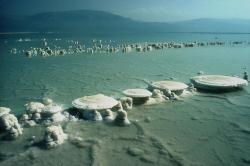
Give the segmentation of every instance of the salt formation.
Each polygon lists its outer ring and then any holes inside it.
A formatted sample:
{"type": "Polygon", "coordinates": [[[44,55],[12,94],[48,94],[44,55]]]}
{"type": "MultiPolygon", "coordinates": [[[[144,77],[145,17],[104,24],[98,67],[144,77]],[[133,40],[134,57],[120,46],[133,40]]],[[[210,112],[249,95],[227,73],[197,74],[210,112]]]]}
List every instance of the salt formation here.
{"type": "Polygon", "coordinates": [[[120,126],[126,126],[130,124],[130,120],[129,122],[127,115],[127,112],[123,110],[119,110],[118,112],[117,110],[117,114],[115,120],[115,124],[119,125],[120,126]]]}
{"type": "Polygon", "coordinates": [[[112,112],[109,112],[112,110],[108,110],[106,109],[110,109],[118,105],[118,101],[114,99],[111,97],[106,96],[102,94],[98,94],[96,95],[90,96],[86,96],[81,98],[75,99],[72,103],[73,107],[74,107],[78,109],[80,113],[82,113],[84,119],[89,120],[97,121],[101,121],[106,118],[109,119],[113,118],[112,117],[112,112]],[[104,117],[102,117],[101,113],[102,113],[104,117]]]}
{"type": "Polygon", "coordinates": [[[241,88],[248,85],[248,82],[245,80],[237,77],[233,77],[220,75],[202,75],[200,76],[196,76],[191,78],[191,83],[193,83],[195,88],[206,90],[211,90],[215,91],[222,90],[232,90],[236,88],[241,88]]]}
{"type": "Polygon", "coordinates": [[[133,106],[133,99],[130,97],[123,97],[119,99],[121,100],[120,101],[122,106],[124,110],[131,110],[133,106]]]}
{"type": "Polygon", "coordinates": [[[58,124],[63,121],[64,121],[65,118],[62,113],[62,108],[60,106],[56,105],[50,105],[46,106],[43,110],[42,115],[42,120],[44,120],[44,123],[47,124],[58,124]]]}
{"type": "Polygon", "coordinates": [[[147,101],[145,104],[146,105],[152,105],[161,103],[166,101],[169,100],[169,97],[166,97],[163,92],[158,89],[154,89],[152,93],[152,95],[147,101]]]}
{"type": "MultiPolygon", "coordinates": [[[[161,50],[167,48],[175,48],[175,49],[200,47],[209,46],[219,46],[224,45],[227,43],[219,41],[213,42],[215,41],[209,42],[181,42],[179,43],[173,42],[147,43],[149,42],[143,43],[127,43],[117,45],[117,44],[113,45],[114,41],[106,41],[102,42],[96,41],[97,40],[92,41],[92,45],[87,48],[86,48],[84,44],[82,44],[78,41],[70,40],[65,41],[66,47],[62,45],[63,48],[60,47],[62,46],[52,45],[50,49],[48,42],[47,41],[47,40],[42,39],[42,47],[39,48],[31,47],[26,50],[20,51],[14,48],[11,49],[11,54],[15,54],[23,52],[26,57],[30,58],[39,55],[43,57],[58,56],[64,56],[65,54],[70,55],[75,55],[83,53],[91,54],[95,53],[116,53],[120,51],[124,53],[128,53],[133,51],[140,52],[145,52],[155,50],[161,50]]],[[[227,42],[231,45],[237,45],[246,43],[247,42],[238,41],[234,41],[232,42],[227,42]]],[[[32,41],[29,39],[21,39],[18,41],[32,41]]],[[[196,74],[205,74],[201,71],[196,74]]],[[[56,38],[55,37],[55,41],[62,40],[56,38]]],[[[7,43],[7,41],[4,42],[7,43]]]]}
{"type": "Polygon", "coordinates": [[[146,103],[150,96],[152,96],[152,93],[149,91],[145,89],[128,89],[124,91],[123,92],[123,93],[125,96],[133,98],[133,103],[136,104],[142,104],[146,103]]]}
{"type": "Polygon", "coordinates": [[[109,109],[117,105],[118,103],[119,102],[111,97],[106,96],[102,94],[96,94],[98,95],[89,96],[85,96],[81,98],[75,99],[72,103],[73,106],[78,109],[89,110],[100,110],[109,109]]]}
{"type": "Polygon", "coordinates": [[[32,113],[40,113],[45,106],[44,105],[44,104],[37,102],[32,102],[25,104],[25,106],[26,110],[32,113]]]}
{"type": "MultiPolygon", "coordinates": [[[[149,84],[149,89],[158,89],[164,92],[168,92],[168,90],[169,90],[174,93],[179,95],[180,94],[187,88],[189,87],[185,84],[181,82],[171,81],[156,81],[158,82],[153,82],[150,86],[149,84]]],[[[164,94],[168,97],[169,94],[164,94]]]]}
{"type": "Polygon", "coordinates": [[[22,135],[22,130],[23,130],[20,126],[16,117],[12,114],[10,114],[11,109],[4,107],[0,107],[0,131],[3,131],[6,135],[8,137],[11,139],[14,139],[21,135],[22,135]]]}
{"type": "Polygon", "coordinates": [[[162,101],[169,99],[163,94],[163,92],[158,89],[154,89],[152,93],[152,98],[158,99],[162,101]]]}
{"type": "Polygon", "coordinates": [[[45,145],[47,149],[48,147],[48,149],[56,147],[64,143],[64,142],[67,138],[67,136],[63,131],[60,125],[57,126],[53,125],[55,126],[51,126],[47,127],[45,132],[44,139],[45,145]]]}
{"type": "Polygon", "coordinates": [[[26,113],[21,116],[20,118],[20,122],[25,126],[31,127],[36,125],[37,124],[47,124],[45,125],[52,124],[57,124],[61,122],[66,119],[65,118],[64,115],[63,115],[61,106],[54,104],[52,100],[48,98],[43,99],[43,101],[44,104],[37,102],[32,102],[28,103],[25,105],[26,109],[26,113]]]}

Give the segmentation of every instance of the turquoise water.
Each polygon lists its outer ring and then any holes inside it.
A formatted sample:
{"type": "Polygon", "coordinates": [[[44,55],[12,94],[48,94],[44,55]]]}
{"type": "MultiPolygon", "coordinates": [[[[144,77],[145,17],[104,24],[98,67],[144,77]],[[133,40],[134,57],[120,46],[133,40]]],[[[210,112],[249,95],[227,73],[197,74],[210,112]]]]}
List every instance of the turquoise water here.
{"type": "MultiPolygon", "coordinates": [[[[104,123],[86,122],[71,122],[63,125],[67,134],[81,136],[84,140],[79,143],[68,142],[57,148],[50,151],[28,146],[30,137],[36,135],[37,140],[42,139],[44,128],[38,127],[24,130],[24,135],[14,141],[0,141],[0,165],[46,165],[162,165],[249,165],[250,161],[250,90],[249,86],[240,91],[220,94],[198,93],[175,102],[169,102],[151,106],[138,106],[128,113],[129,118],[133,123],[128,127],[119,127],[104,123]],[[135,149],[140,152],[136,155],[132,153],[135,149]]],[[[33,35],[10,35],[3,35],[1,41],[0,72],[1,76],[0,87],[0,105],[10,107],[14,114],[20,114],[24,112],[24,104],[31,101],[39,101],[46,96],[61,104],[66,108],[71,106],[71,101],[76,98],[87,95],[102,93],[117,98],[122,96],[122,91],[129,88],[147,88],[145,81],[155,81],[168,79],[173,76],[177,81],[189,83],[189,78],[195,75],[199,71],[203,71],[207,74],[242,75],[244,70],[250,70],[250,45],[228,46],[209,46],[196,48],[168,49],[140,53],[134,52],[125,54],[121,53],[111,54],[89,54],[67,55],[60,57],[36,57],[28,59],[22,54],[9,54],[10,49],[14,47],[21,49],[41,46],[41,40],[45,36],[33,35]],[[33,41],[20,43],[15,41],[21,37],[29,37],[33,41]],[[9,43],[4,43],[5,39],[9,43]]],[[[178,34],[159,34],[116,36],[109,37],[105,36],[93,36],[92,38],[114,41],[118,43],[128,42],[187,41],[232,41],[237,40],[250,41],[250,34],[178,34]]],[[[54,34],[46,37],[50,43],[54,43],[54,38],[60,38],[64,41],[70,39],[77,40],[87,43],[91,37],[77,36],[62,36],[54,34]]]]}

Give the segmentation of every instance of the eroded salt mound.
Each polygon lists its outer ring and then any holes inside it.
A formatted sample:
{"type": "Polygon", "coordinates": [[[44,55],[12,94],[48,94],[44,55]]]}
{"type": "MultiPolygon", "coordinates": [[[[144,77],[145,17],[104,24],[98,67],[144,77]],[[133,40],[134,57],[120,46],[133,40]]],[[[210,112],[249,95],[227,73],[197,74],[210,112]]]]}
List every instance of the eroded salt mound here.
{"type": "Polygon", "coordinates": [[[44,138],[44,142],[47,149],[48,147],[48,149],[56,147],[64,143],[64,142],[67,138],[67,134],[64,133],[61,126],[59,124],[58,126],[54,125],[52,126],[47,127],[45,133],[44,138]]]}
{"type": "Polygon", "coordinates": [[[11,110],[11,109],[4,107],[0,107],[0,131],[4,132],[9,139],[14,139],[21,135],[22,135],[22,130],[23,130],[18,122],[17,118],[12,114],[10,114],[11,110]]]}

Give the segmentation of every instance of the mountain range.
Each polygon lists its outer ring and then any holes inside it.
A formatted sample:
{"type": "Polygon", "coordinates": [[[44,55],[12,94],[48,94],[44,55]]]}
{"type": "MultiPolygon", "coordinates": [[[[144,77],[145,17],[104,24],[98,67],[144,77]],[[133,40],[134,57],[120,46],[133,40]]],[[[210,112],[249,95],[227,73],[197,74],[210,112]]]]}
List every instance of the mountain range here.
{"type": "Polygon", "coordinates": [[[148,32],[189,32],[212,33],[250,33],[250,20],[238,19],[214,19],[208,18],[166,23],[167,22],[146,22],[134,20],[133,18],[128,18],[107,12],[102,11],[86,10],[78,10],[74,11],[68,11],[48,12],[31,15],[12,15],[0,14],[0,33],[7,32],[72,32],[87,33],[91,32],[106,33],[115,33],[148,32]]]}

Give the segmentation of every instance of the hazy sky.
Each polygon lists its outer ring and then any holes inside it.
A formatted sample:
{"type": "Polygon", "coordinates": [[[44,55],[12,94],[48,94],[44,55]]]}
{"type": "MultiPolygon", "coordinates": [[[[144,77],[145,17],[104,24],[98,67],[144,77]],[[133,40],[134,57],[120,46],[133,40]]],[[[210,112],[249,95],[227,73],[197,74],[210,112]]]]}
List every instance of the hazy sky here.
{"type": "Polygon", "coordinates": [[[15,14],[19,13],[22,14],[33,13],[37,13],[47,11],[69,10],[82,9],[87,9],[102,10],[107,11],[121,15],[139,20],[148,21],[174,21],[191,19],[200,18],[237,18],[250,19],[250,0],[0,0],[0,9],[1,13],[15,14]]]}

